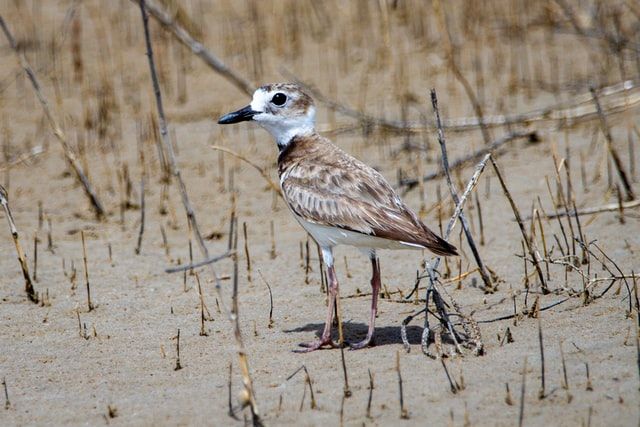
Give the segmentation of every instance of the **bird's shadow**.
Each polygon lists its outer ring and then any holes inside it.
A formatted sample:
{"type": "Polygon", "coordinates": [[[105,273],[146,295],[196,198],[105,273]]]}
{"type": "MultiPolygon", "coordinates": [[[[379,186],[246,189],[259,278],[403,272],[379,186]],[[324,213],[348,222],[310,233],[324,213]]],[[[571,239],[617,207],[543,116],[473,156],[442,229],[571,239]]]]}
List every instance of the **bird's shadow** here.
{"type": "MultiPolygon", "coordinates": [[[[383,326],[381,327],[376,327],[372,343],[373,345],[377,346],[393,344],[402,344],[401,331],[401,326],[383,326]]],[[[347,343],[355,343],[360,341],[365,338],[368,330],[368,325],[363,323],[349,322],[345,322],[343,325],[344,338],[347,343]]],[[[324,328],[324,323],[310,323],[296,328],[283,330],[284,333],[315,332],[315,337],[320,337],[324,328]]],[[[412,326],[410,325],[406,327],[407,337],[409,344],[420,344],[423,328],[418,326],[412,326]]],[[[337,341],[338,332],[336,325],[332,329],[332,337],[337,341]]],[[[308,337],[305,341],[312,341],[308,337]]]]}

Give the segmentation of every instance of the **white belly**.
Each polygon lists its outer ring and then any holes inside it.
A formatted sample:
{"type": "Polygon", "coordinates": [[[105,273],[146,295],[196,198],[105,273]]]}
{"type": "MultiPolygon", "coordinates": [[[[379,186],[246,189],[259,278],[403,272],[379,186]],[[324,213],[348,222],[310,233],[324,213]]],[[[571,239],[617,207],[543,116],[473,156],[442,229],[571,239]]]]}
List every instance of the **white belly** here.
{"type": "Polygon", "coordinates": [[[348,245],[361,248],[384,249],[424,249],[424,247],[416,244],[392,240],[364,234],[333,227],[312,223],[305,220],[294,214],[297,220],[316,241],[322,247],[332,247],[338,245],[348,245]]]}

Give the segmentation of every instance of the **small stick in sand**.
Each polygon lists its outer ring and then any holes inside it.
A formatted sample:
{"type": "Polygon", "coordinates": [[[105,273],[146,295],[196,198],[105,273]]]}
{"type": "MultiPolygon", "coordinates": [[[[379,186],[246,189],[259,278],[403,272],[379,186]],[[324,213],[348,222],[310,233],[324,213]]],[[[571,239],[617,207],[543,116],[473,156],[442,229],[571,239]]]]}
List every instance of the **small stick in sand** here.
{"type": "Polygon", "coordinates": [[[38,256],[38,246],[39,240],[37,232],[37,230],[34,234],[34,249],[33,274],[33,278],[34,282],[38,282],[37,276],[38,256]]]}
{"type": "Polygon", "coordinates": [[[485,241],[484,230],[482,214],[481,206],[479,197],[477,191],[475,194],[475,198],[478,216],[479,229],[480,235],[480,245],[484,247],[485,241]]]}
{"type": "Polygon", "coordinates": [[[451,378],[443,357],[441,357],[440,360],[445,373],[450,386],[450,390],[453,394],[457,394],[457,393],[460,389],[460,387],[456,381],[451,378]]]}
{"type": "Polygon", "coordinates": [[[165,255],[167,259],[170,259],[170,249],[165,229],[162,223],[160,223],[160,230],[162,238],[163,243],[163,247],[165,251],[165,255]]]}
{"type": "Polygon", "coordinates": [[[305,245],[305,284],[309,284],[309,274],[311,270],[310,261],[309,235],[307,233],[307,239],[305,245]]]}
{"type": "Polygon", "coordinates": [[[275,238],[274,226],[274,222],[272,219],[270,222],[270,238],[271,244],[270,255],[270,259],[276,259],[277,256],[275,238]]]}
{"type": "Polygon", "coordinates": [[[55,254],[54,247],[52,239],[52,225],[51,218],[47,216],[47,223],[48,227],[47,232],[47,250],[53,254],[55,254]]]}
{"type": "Polygon", "coordinates": [[[267,287],[269,292],[270,304],[269,317],[268,328],[272,329],[274,324],[273,317],[273,297],[271,288],[269,284],[264,277],[259,269],[258,268],[258,273],[260,277],[267,287]]]}
{"type": "Polygon", "coordinates": [[[585,386],[586,391],[593,391],[593,386],[590,377],[589,363],[585,362],[586,376],[586,388],[585,386]]]}
{"type": "Polygon", "coordinates": [[[239,421],[240,419],[236,416],[235,411],[233,405],[232,382],[233,372],[232,366],[233,366],[232,362],[229,362],[229,368],[228,391],[228,415],[235,420],[239,421]]]}
{"type": "Polygon", "coordinates": [[[199,336],[209,336],[205,329],[205,312],[204,297],[203,297],[201,285],[198,273],[196,271],[195,275],[199,297],[201,315],[200,316],[200,329],[199,336]]]}
{"type": "Polygon", "coordinates": [[[174,369],[174,371],[178,371],[178,370],[182,369],[180,358],[180,329],[178,328],[177,332],[177,336],[175,337],[176,341],[176,363],[174,369]]]}
{"type": "Polygon", "coordinates": [[[507,383],[505,383],[506,391],[505,403],[510,406],[512,406],[513,405],[513,401],[510,393],[509,384],[507,383]]]}
{"type": "Polygon", "coordinates": [[[85,241],[85,237],[84,230],[81,230],[81,236],[83,253],[83,257],[84,273],[86,285],[87,293],[87,301],[88,311],[92,311],[95,308],[91,301],[90,285],[89,278],[86,249],[85,241]]]}
{"type": "Polygon", "coordinates": [[[400,353],[401,352],[397,351],[396,356],[396,368],[398,380],[399,390],[400,417],[402,419],[409,419],[409,415],[407,410],[404,406],[403,388],[403,384],[402,379],[400,367],[400,353]]]}
{"type": "Polygon", "coordinates": [[[8,221],[10,230],[14,243],[25,282],[25,290],[29,300],[35,303],[39,302],[38,296],[35,291],[30,275],[26,258],[19,240],[19,234],[9,207],[8,199],[8,195],[5,189],[0,184],[0,203],[3,208],[8,221]]]}
{"type": "Polygon", "coordinates": [[[247,223],[243,221],[243,227],[244,247],[244,251],[246,260],[247,276],[248,282],[250,283],[252,282],[251,267],[251,261],[248,244],[247,233],[247,223]]]}
{"type": "Polygon", "coordinates": [[[9,398],[8,391],[7,383],[6,381],[6,377],[3,377],[2,384],[4,389],[5,401],[4,407],[6,411],[7,410],[10,409],[11,405],[9,398]]]}
{"type": "Polygon", "coordinates": [[[540,389],[538,393],[538,397],[540,400],[546,398],[545,391],[545,368],[544,347],[542,330],[541,321],[541,317],[538,312],[538,334],[539,344],[541,363],[541,385],[540,389]]]}
{"type": "Polygon", "coordinates": [[[310,405],[311,409],[315,409],[317,408],[317,404],[315,399],[315,395],[313,390],[312,383],[308,370],[304,364],[303,366],[305,373],[305,381],[309,388],[310,392],[310,405]]]}
{"type": "Polygon", "coordinates": [[[140,212],[141,210],[140,226],[137,240],[137,244],[135,250],[135,254],[140,255],[143,236],[145,225],[145,177],[143,172],[141,177],[140,186],[140,212]]]}
{"type": "Polygon", "coordinates": [[[340,302],[340,298],[336,298],[334,305],[334,309],[338,325],[339,339],[338,344],[340,348],[341,352],[341,361],[343,373],[344,381],[343,395],[345,399],[349,397],[353,394],[352,393],[349,386],[347,369],[345,357],[344,353],[345,341],[344,343],[343,326],[341,312],[340,302]]]}
{"type": "Polygon", "coordinates": [[[369,391],[367,403],[366,414],[366,418],[371,419],[372,419],[371,414],[371,408],[372,400],[374,385],[374,379],[370,369],[368,369],[369,381],[369,391]]]}
{"type": "Polygon", "coordinates": [[[526,382],[527,360],[526,355],[524,359],[524,364],[522,372],[522,378],[520,398],[520,405],[518,421],[518,426],[521,427],[523,426],[524,418],[525,397],[526,389],[526,382]]]}

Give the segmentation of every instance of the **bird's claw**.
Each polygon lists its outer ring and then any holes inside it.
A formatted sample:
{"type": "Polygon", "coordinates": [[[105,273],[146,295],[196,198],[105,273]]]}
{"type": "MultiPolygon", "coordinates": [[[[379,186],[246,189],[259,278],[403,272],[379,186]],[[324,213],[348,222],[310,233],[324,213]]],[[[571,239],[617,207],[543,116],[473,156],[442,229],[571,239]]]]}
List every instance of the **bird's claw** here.
{"type": "Polygon", "coordinates": [[[325,346],[329,346],[331,348],[338,348],[339,344],[335,342],[329,337],[323,337],[309,343],[300,343],[299,346],[304,348],[301,349],[292,350],[297,353],[306,353],[318,350],[325,346]]]}

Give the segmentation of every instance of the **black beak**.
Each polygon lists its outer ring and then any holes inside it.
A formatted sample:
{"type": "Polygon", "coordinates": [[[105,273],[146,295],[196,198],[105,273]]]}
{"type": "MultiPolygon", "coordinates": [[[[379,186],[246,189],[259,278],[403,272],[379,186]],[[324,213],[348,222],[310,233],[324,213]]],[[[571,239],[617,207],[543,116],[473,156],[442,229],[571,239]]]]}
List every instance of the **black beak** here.
{"type": "Polygon", "coordinates": [[[229,113],[223,116],[218,119],[218,124],[231,124],[246,121],[252,120],[253,116],[260,113],[259,112],[252,110],[250,105],[237,111],[229,113]]]}

